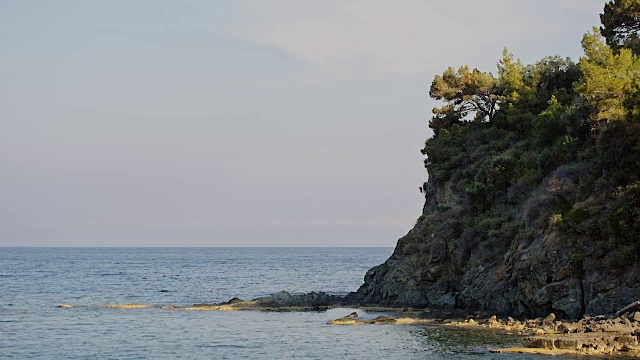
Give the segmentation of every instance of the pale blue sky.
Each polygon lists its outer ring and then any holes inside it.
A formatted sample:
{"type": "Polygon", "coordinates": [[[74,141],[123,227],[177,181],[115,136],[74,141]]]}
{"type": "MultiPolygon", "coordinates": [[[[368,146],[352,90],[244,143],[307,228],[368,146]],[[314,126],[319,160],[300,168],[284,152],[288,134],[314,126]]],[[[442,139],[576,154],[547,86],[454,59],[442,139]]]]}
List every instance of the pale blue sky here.
{"type": "Polygon", "coordinates": [[[430,133],[427,125],[433,103],[427,97],[432,76],[451,66],[467,64],[492,72],[504,46],[528,64],[546,55],[580,57],[580,38],[597,23],[604,1],[584,0],[500,1],[341,0],[133,1],[38,1],[2,0],[0,10],[0,246],[394,246],[420,215],[423,199],[417,189],[427,177],[419,150],[430,133]]]}

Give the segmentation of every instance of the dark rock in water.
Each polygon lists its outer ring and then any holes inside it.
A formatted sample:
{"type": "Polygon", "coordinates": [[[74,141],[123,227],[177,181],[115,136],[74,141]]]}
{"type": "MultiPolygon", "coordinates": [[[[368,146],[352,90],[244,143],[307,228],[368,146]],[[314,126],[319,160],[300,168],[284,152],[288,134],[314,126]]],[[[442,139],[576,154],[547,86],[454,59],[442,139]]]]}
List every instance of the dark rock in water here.
{"type": "Polygon", "coordinates": [[[377,316],[372,322],[372,324],[394,324],[398,321],[396,319],[386,316],[377,316]]]}
{"type": "Polygon", "coordinates": [[[349,314],[344,317],[344,318],[348,318],[353,319],[358,318],[358,316],[357,312],[353,312],[349,314]]]}
{"type": "Polygon", "coordinates": [[[391,317],[385,316],[379,316],[374,319],[357,320],[358,316],[357,313],[354,312],[341,318],[336,319],[328,322],[329,325],[384,325],[397,324],[398,320],[391,317]]]}
{"type": "Polygon", "coordinates": [[[342,296],[332,295],[322,292],[312,292],[305,294],[293,295],[285,291],[281,291],[274,294],[269,298],[278,306],[297,307],[322,307],[340,304],[345,300],[342,296]]]}
{"type": "Polygon", "coordinates": [[[221,304],[222,305],[228,305],[240,303],[244,302],[245,301],[237,297],[234,297],[228,301],[221,304]]]}
{"type": "Polygon", "coordinates": [[[323,292],[313,292],[306,294],[299,294],[293,295],[285,291],[281,291],[272,295],[250,300],[243,300],[235,297],[226,302],[209,304],[196,304],[184,308],[187,310],[231,311],[246,310],[273,311],[321,311],[344,303],[344,298],[340,296],[327,294],[323,292]]]}

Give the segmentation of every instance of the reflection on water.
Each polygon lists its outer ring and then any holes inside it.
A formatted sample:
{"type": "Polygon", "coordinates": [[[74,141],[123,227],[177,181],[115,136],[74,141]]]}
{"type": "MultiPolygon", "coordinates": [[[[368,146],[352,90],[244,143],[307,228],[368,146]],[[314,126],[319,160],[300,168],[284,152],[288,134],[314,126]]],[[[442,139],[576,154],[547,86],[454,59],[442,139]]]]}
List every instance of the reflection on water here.
{"type": "Polygon", "coordinates": [[[473,330],[461,328],[431,326],[418,329],[412,330],[412,335],[418,337],[422,337],[424,346],[436,353],[447,354],[472,354],[485,353],[491,349],[503,347],[516,346],[521,345],[521,338],[516,335],[501,334],[491,330],[473,330]]]}

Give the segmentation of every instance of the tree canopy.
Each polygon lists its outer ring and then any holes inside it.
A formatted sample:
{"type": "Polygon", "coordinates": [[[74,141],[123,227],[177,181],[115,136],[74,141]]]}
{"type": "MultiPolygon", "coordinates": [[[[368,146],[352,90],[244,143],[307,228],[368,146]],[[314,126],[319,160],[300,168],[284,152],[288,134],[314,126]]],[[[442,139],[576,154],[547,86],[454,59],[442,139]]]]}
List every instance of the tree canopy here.
{"type": "Polygon", "coordinates": [[[494,77],[491,73],[482,72],[477,69],[470,70],[469,66],[463,66],[456,70],[450,67],[440,75],[435,76],[430,88],[430,95],[433,99],[447,102],[443,107],[433,109],[434,116],[430,125],[436,132],[453,124],[473,116],[473,120],[477,122],[491,122],[502,105],[514,103],[520,100],[522,90],[526,87],[524,77],[525,67],[519,60],[515,60],[512,54],[505,48],[501,59],[498,63],[498,78],[494,77]]]}
{"type": "Polygon", "coordinates": [[[523,64],[519,60],[515,60],[513,54],[508,51],[507,48],[504,48],[502,58],[497,64],[498,70],[498,84],[502,97],[499,99],[503,102],[510,102],[512,103],[518,101],[521,96],[519,92],[525,85],[523,76],[525,68],[523,64]]]}
{"type": "Polygon", "coordinates": [[[583,75],[582,80],[576,84],[575,88],[577,92],[581,94],[594,111],[594,120],[616,121],[626,119],[631,114],[635,112],[640,85],[640,60],[630,50],[622,47],[616,55],[612,48],[606,44],[598,29],[594,28],[592,33],[585,34],[582,43],[585,54],[580,61],[580,69],[583,75]]]}
{"type": "Polygon", "coordinates": [[[462,66],[457,71],[450,67],[440,76],[435,76],[430,89],[430,95],[433,99],[446,101],[448,104],[441,108],[436,108],[432,111],[437,117],[444,118],[452,116],[461,119],[474,112],[476,120],[483,121],[486,119],[491,120],[497,111],[498,95],[499,92],[496,79],[489,73],[482,72],[477,69],[470,70],[468,66],[462,66]]]}
{"type": "Polygon", "coordinates": [[[604,8],[604,12],[600,16],[602,25],[601,32],[606,39],[607,44],[615,51],[625,48],[631,49],[636,54],[640,54],[640,0],[614,0],[607,3],[604,8]]]}

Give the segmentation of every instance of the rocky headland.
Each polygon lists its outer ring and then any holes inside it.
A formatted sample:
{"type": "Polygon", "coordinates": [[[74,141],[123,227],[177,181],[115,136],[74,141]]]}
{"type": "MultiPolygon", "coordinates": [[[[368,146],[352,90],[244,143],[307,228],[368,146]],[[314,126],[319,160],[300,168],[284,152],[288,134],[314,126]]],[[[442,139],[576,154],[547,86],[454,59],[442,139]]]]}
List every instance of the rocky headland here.
{"type": "MultiPolygon", "coordinates": [[[[429,178],[419,189],[426,201],[414,227],[399,240],[389,260],[367,271],[362,287],[345,297],[348,303],[361,306],[383,306],[498,315],[495,319],[485,317],[484,324],[530,332],[526,345],[540,349],[588,353],[608,353],[637,350],[638,305],[626,305],[640,298],[640,112],[640,88],[634,82],[640,69],[640,48],[611,35],[620,31],[606,28],[618,23],[615,16],[640,9],[637,2],[618,1],[606,4],[603,27],[585,35],[582,42],[585,55],[578,63],[556,56],[545,57],[534,64],[524,65],[505,49],[497,65],[497,76],[465,66],[455,69],[450,67],[432,81],[429,95],[444,105],[434,109],[429,125],[433,132],[422,151],[429,178]]],[[[338,323],[360,323],[354,317],[342,319],[338,323]]]]}
{"type": "Polygon", "coordinates": [[[586,315],[609,314],[640,297],[640,87],[637,80],[640,69],[640,49],[637,45],[637,28],[639,17],[625,18],[625,14],[640,12],[638,1],[621,1],[608,2],[601,17],[603,26],[585,34],[582,41],[584,56],[576,63],[567,58],[547,56],[532,64],[525,65],[505,48],[494,73],[481,71],[468,66],[450,67],[434,78],[428,95],[443,106],[434,108],[429,124],[433,132],[422,150],[428,181],[418,188],[425,197],[422,213],[413,228],[399,240],[392,256],[385,263],[368,270],[362,287],[348,299],[362,305],[426,307],[486,312],[524,318],[538,318],[553,312],[560,319],[579,319],[586,315]]]}

